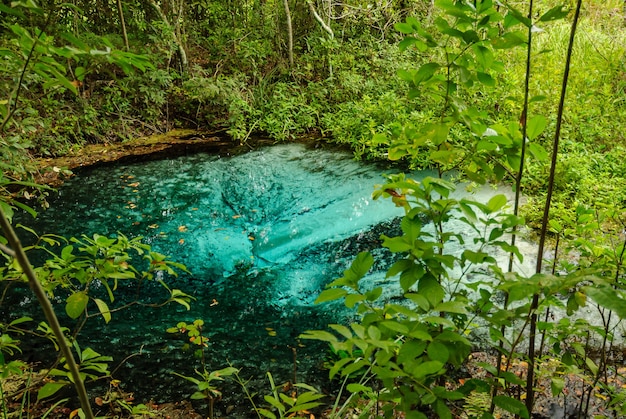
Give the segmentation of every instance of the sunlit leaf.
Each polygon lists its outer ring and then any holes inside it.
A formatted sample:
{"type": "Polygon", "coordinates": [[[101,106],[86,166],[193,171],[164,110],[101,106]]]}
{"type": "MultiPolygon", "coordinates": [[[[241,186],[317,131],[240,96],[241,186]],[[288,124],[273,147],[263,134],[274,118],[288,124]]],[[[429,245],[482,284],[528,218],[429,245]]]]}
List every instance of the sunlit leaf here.
{"type": "Polygon", "coordinates": [[[86,293],[82,292],[76,292],[70,295],[67,299],[65,308],[66,312],[70,318],[75,319],[77,318],[85,311],[89,298],[86,293]]]}

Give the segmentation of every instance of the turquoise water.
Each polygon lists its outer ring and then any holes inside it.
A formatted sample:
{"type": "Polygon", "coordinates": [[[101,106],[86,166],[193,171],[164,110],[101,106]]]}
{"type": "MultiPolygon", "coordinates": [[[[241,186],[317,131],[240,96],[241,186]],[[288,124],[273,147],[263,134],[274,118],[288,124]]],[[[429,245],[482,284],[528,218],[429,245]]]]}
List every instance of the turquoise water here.
{"type": "MultiPolygon", "coordinates": [[[[183,342],[165,332],[179,321],[205,320],[205,333],[210,337],[208,360],[210,368],[223,368],[229,364],[242,369],[243,378],[252,378],[251,385],[267,390],[264,375],[270,370],[280,383],[292,379],[294,372],[294,350],[298,380],[323,383],[324,372],[320,368],[327,351],[325,346],[297,340],[298,335],[305,330],[340,321],[351,314],[334,307],[316,306],[313,301],[326,284],[341,274],[359,251],[379,248],[378,238],[381,233],[389,234],[402,210],[387,201],[372,201],[371,195],[376,184],[382,182],[383,168],[354,161],[351,155],[335,151],[311,150],[301,145],[280,145],[229,158],[203,154],[127,165],[118,165],[85,170],[64,185],[50,201],[50,209],[40,214],[36,222],[19,220],[39,232],[75,236],[97,233],[113,237],[119,232],[131,237],[140,236],[155,249],[188,266],[191,275],[163,279],[172,287],[179,288],[197,298],[190,311],[174,305],[158,309],[134,307],[115,314],[108,325],[99,318],[90,319],[79,338],[81,344],[114,357],[113,367],[132,354],[115,372],[127,390],[134,391],[138,400],[170,401],[186,397],[195,390],[192,385],[170,373],[174,370],[191,375],[198,364],[191,354],[179,350],[183,342]]],[[[225,384],[238,398],[221,404],[246,404],[238,388],[225,384]]],[[[144,288],[144,292],[153,292],[155,301],[164,296],[157,286],[144,288]]],[[[379,270],[386,268],[383,250],[376,250],[380,257],[379,270]]],[[[121,289],[121,294],[135,291],[121,289]]]]}

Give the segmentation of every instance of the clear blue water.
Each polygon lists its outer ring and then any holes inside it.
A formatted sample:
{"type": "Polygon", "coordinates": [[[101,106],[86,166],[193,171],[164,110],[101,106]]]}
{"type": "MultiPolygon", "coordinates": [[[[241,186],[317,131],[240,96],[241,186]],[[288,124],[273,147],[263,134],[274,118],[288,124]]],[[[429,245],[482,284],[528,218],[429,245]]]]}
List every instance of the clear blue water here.
{"type": "MultiPolygon", "coordinates": [[[[197,298],[190,312],[174,305],[158,309],[134,307],[115,314],[108,325],[99,318],[90,319],[79,339],[82,345],[113,356],[115,365],[131,354],[137,354],[122,364],[115,374],[141,400],[169,401],[186,397],[194,391],[193,385],[169,373],[175,371],[191,374],[198,364],[191,354],[179,350],[183,342],[165,332],[179,321],[203,319],[210,342],[208,351],[210,368],[222,368],[231,363],[242,370],[242,377],[253,379],[250,385],[268,389],[263,375],[270,370],[280,383],[293,377],[294,347],[297,355],[298,380],[312,382],[327,374],[319,369],[327,352],[323,345],[298,341],[297,336],[305,330],[340,321],[348,314],[336,306],[314,305],[313,301],[328,282],[341,275],[359,251],[378,247],[378,237],[383,232],[387,234],[403,211],[388,201],[372,201],[371,195],[376,184],[384,181],[380,174],[391,170],[355,161],[346,153],[307,149],[302,145],[280,145],[229,158],[203,154],[127,165],[117,165],[86,170],[65,184],[50,201],[50,210],[41,213],[37,220],[19,220],[39,232],[73,236],[98,234],[114,236],[119,232],[131,237],[140,236],[155,249],[188,266],[192,274],[166,279],[170,286],[179,288],[197,298]]],[[[157,300],[164,296],[158,287],[147,287],[157,300]]],[[[238,388],[230,387],[239,400],[228,403],[245,403],[238,388]]]]}

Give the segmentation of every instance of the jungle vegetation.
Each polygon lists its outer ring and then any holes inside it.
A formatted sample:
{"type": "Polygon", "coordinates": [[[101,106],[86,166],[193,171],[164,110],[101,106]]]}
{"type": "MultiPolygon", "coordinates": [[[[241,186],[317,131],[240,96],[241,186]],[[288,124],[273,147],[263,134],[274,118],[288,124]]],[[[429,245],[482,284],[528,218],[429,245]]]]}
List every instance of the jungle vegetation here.
{"type": "MultiPolygon", "coordinates": [[[[20,360],[19,336],[30,332],[55,341],[64,360],[32,399],[25,391],[22,406],[52,398],[62,386],[76,385],[81,403],[69,416],[95,417],[81,382],[109,374],[107,356],[80,345],[57,323],[48,296],[70,290],[63,306],[69,317],[85,319],[98,315],[110,321],[117,281],[153,280],[158,269],[172,274],[186,269],[137,240],[124,237],[61,238],[42,236],[36,247],[48,249],[51,258],[42,266],[31,267],[9,221],[16,208],[35,213],[51,191],[35,183],[38,157],[63,155],[91,143],[120,142],[181,127],[224,132],[237,144],[259,135],[286,142],[307,134],[351,148],[357,158],[399,161],[411,168],[434,169],[438,175],[418,183],[402,176],[391,177],[374,194],[406,209],[400,237],[383,237],[383,247],[402,256],[389,270],[389,277],[397,277],[404,294],[402,304],[380,301],[381,289],[364,289],[359,282],[374,262],[370,253],[359,254],[344,276],[331,282],[318,301],[342,300],[362,314],[358,322],[305,333],[301,338],[327,341],[340,356],[330,368],[330,375],[344,381],[343,392],[325,403],[327,417],[341,418],[358,405],[363,417],[496,417],[507,414],[528,419],[533,412],[538,380],[547,378],[553,398],[566,398],[566,381],[576,375],[582,384],[577,416],[588,417],[591,399],[602,395],[605,412],[623,418],[626,394],[618,380],[625,372],[615,347],[626,305],[624,266],[626,217],[626,116],[625,15],[622,1],[442,0],[332,1],[323,0],[115,1],[30,1],[0,3],[0,125],[3,292],[10,292],[13,281],[30,282],[47,314],[48,322],[33,326],[28,318],[0,320],[0,373],[3,379],[28,374],[28,366],[20,360]],[[449,198],[455,186],[443,177],[447,173],[474,183],[505,182],[517,193],[512,209],[500,195],[485,204],[449,198]],[[489,249],[500,248],[517,258],[515,236],[529,233],[538,243],[537,271],[530,278],[496,266],[489,249]],[[482,366],[489,376],[460,382],[453,379],[472,351],[472,331],[479,320],[488,333],[497,362],[482,366]],[[479,238],[459,256],[446,253],[446,243],[464,240],[445,226],[454,215],[476,230],[479,238]],[[598,312],[599,326],[567,317],[556,324],[548,319],[557,308],[570,315],[589,307],[598,312]],[[96,281],[109,289],[110,301],[96,298],[88,291],[96,281]],[[466,283],[465,275],[477,266],[489,274],[466,283]],[[131,253],[145,255],[143,266],[130,266],[131,253]],[[423,218],[433,222],[434,232],[422,229],[423,218]],[[512,366],[525,364],[525,373],[512,373],[512,366]]],[[[219,381],[231,377],[240,381],[257,417],[306,417],[323,402],[317,390],[301,383],[299,393],[285,394],[269,375],[268,393],[261,399],[247,392],[235,366],[208,372],[201,357],[197,377],[184,377],[199,387],[194,397],[207,399],[211,408],[219,398],[219,381]]],[[[147,406],[111,398],[105,403],[116,415],[151,415],[147,406]]],[[[187,335],[205,353],[201,319],[172,329],[187,335]]],[[[168,289],[167,303],[193,304],[184,290],[168,289]]],[[[3,418],[11,417],[5,392],[1,394],[3,418]]]]}

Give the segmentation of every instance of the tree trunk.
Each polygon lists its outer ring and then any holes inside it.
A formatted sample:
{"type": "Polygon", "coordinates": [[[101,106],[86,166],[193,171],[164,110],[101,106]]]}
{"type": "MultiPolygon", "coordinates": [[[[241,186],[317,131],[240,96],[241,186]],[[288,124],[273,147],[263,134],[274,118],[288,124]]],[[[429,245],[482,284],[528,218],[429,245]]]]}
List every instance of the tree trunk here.
{"type": "Polygon", "coordinates": [[[289,65],[292,69],[294,65],[293,42],[293,31],[291,14],[289,6],[288,0],[283,0],[285,10],[287,27],[288,35],[288,49],[289,65]]]}
{"type": "Polygon", "coordinates": [[[188,64],[188,60],[186,52],[183,46],[182,41],[179,36],[180,32],[171,26],[167,17],[161,8],[156,2],[155,0],[150,0],[150,4],[156,11],[159,15],[161,19],[166,26],[170,31],[173,40],[177,46],[177,48],[181,66],[181,70],[183,73],[187,71],[188,64]]]}
{"type": "Polygon", "coordinates": [[[126,29],[125,22],[122,5],[122,1],[121,0],[117,0],[117,5],[120,22],[121,27],[126,50],[126,52],[130,50],[128,38],[126,29]]]}
{"type": "MultiPolygon", "coordinates": [[[[334,33],[330,25],[325,22],[317,12],[311,0],[307,0],[307,3],[312,14],[324,30],[328,33],[331,40],[334,39],[334,33]]],[[[328,56],[329,78],[332,79],[333,77],[333,68],[329,52],[328,56]]],[[[329,17],[330,20],[330,14],[329,17]]]]}

